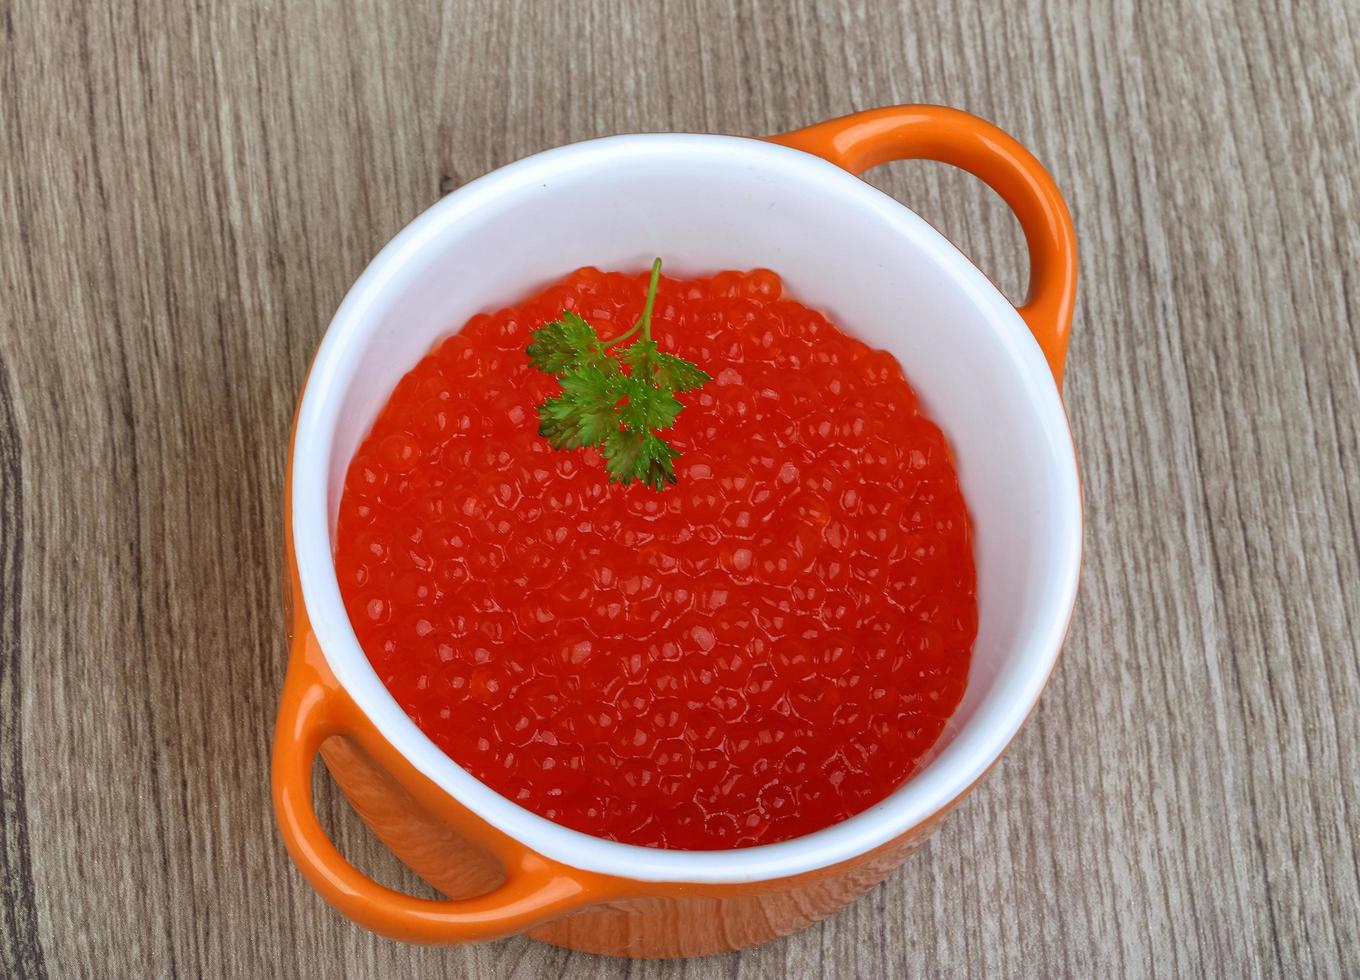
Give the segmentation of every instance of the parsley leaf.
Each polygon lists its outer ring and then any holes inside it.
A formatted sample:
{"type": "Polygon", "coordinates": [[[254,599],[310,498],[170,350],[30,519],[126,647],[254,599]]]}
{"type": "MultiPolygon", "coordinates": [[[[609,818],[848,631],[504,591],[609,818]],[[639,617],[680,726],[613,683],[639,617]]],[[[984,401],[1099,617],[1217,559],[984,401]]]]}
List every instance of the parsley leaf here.
{"type": "Polygon", "coordinates": [[[605,440],[606,467],[612,481],[626,484],[636,478],[657,492],[676,482],[673,461],[679,454],[667,443],[651,432],[616,429],[605,440]]]}
{"type": "Polygon", "coordinates": [[[626,388],[626,399],[619,407],[619,417],[625,428],[636,431],[651,429],[663,429],[672,427],[683,406],[670,390],[656,387],[634,374],[628,379],[629,383],[626,388]]]}
{"type": "Polygon", "coordinates": [[[576,313],[564,310],[561,319],[544,325],[531,333],[531,342],[525,350],[533,366],[549,374],[561,374],[574,368],[594,368],[606,374],[620,374],[618,362],[608,355],[593,327],[576,313]]]}
{"type": "Polygon", "coordinates": [[[569,310],[560,318],[533,331],[526,352],[534,368],[558,377],[562,392],[538,405],[539,431],[555,449],[599,447],[611,481],[625,484],[637,480],[658,491],[676,482],[673,460],[680,454],[653,431],[672,427],[684,406],[675,395],[696,389],[712,378],[691,361],[661,351],[651,336],[651,317],[659,281],[661,259],[653,263],[643,314],[629,330],[605,343],[587,321],[569,310]],[[643,335],[616,358],[608,350],[639,331],[643,335]]]}
{"type": "Polygon", "coordinates": [[[579,315],[565,310],[560,320],[551,322],[533,331],[526,352],[534,367],[549,374],[559,374],[571,367],[576,361],[584,359],[599,346],[599,339],[592,327],[579,315]]]}
{"type": "Polygon", "coordinates": [[[712,379],[709,375],[692,362],[668,353],[658,353],[658,360],[655,377],[658,385],[682,393],[697,389],[712,379]]]}
{"type": "Polygon", "coordinates": [[[637,342],[624,351],[622,356],[632,369],[635,375],[649,376],[659,388],[681,393],[696,389],[712,379],[709,375],[692,362],[659,350],[658,345],[649,338],[637,342]]]}
{"type": "Polygon", "coordinates": [[[618,428],[618,415],[615,407],[622,394],[622,382],[626,380],[621,374],[611,375],[587,368],[574,368],[561,378],[562,394],[539,405],[540,434],[546,437],[554,448],[569,449],[601,445],[610,428],[618,428]]]}

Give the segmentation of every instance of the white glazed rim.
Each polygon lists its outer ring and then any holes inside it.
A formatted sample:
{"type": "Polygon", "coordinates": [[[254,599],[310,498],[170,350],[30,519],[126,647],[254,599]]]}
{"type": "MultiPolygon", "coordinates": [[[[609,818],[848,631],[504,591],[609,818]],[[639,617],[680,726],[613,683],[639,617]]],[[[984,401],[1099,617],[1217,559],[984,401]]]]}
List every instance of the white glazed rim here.
{"type": "Polygon", "coordinates": [[[735,883],[777,879],[850,860],[894,839],[948,807],[980,779],[1010,743],[1034,707],[1059,654],[1075,600],[1080,556],[1081,512],[1076,463],[1066,416],[1041,350],[1013,306],[967,258],[914,212],[851,174],[815,156],[770,143],[731,136],[656,134],[608,137],[544,151],[483,176],[437,202],[403,229],[366,268],[342,302],[319,346],[300,405],[292,461],[292,529],[297,569],[310,625],[335,677],[377,729],[418,771],[494,827],[547,858],[578,869],[643,881],[735,883]],[[630,155],[638,158],[680,151],[740,154],[781,178],[860,197],[867,206],[934,257],[943,276],[987,311],[996,336],[1033,400],[1047,441],[1070,449],[1061,472],[1053,473],[1057,507],[1070,518],[1051,545],[1052,565],[1038,616],[1043,625],[1014,656],[1023,669],[1012,671],[979,707],[973,720],[930,764],[882,802],[839,824],[790,841],[727,851],[662,850],[612,842],[560,826],[506,799],[462,769],[419,730],[384,687],[364,654],[344,609],[328,534],[328,468],[344,389],[339,379],[348,377],[380,297],[403,287],[402,270],[442,229],[471,215],[497,195],[539,183],[564,171],[630,155]]]}

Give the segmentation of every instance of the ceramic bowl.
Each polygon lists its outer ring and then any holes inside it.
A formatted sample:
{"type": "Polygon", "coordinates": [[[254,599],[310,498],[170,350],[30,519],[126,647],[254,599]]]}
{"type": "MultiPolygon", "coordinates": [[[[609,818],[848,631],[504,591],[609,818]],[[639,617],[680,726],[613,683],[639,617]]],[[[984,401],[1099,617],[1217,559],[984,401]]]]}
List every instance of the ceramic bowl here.
{"type": "Polygon", "coordinates": [[[624,135],[555,148],[504,167],[444,197],[396,236],[353,284],[320,344],[298,409],[285,505],[292,655],[276,729],[273,794],[282,835],[299,868],[327,901],[358,923],[395,938],[430,943],[460,943],[520,933],[584,950],[629,955],[690,955],[739,948],[800,928],[848,903],[895,867],[998,760],[1034,707],[1059,653],[1077,590],[1082,520],[1076,462],[1059,388],[1076,282],[1075,240],[1068,211],[1048,173],[1019,143],[983,120],[940,106],[899,106],[860,113],[770,139],[678,134],[624,135]],[[723,851],[658,850],[616,843],[559,826],[516,805],[473,778],[433,744],[402,711],[369,664],[346,615],[333,561],[336,516],[347,464],[399,378],[439,340],[479,311],[497,308],[580,266],[641,270],[655,254],[664,255],[668,274],[681,277],[730,268],[768,267],[778,272],[792,298],[824,311],[843,329],[899,358],[924,407],[949,437],[974,527],[980,621],[966,693],[929,763],[882,802],[841,823],[788,842],[723,851]],[[1016,212],[1031,252],[1030,297],[1018,309],[955,247],[912,211],[855,176],[880,162],[924,157],[960,166],[988,182],[1016,212]],[[447,899],[415,899],[376,884],[341,857],[315,819],[310,774],[319,751],[348,798],[390,848],[447,899]]]}

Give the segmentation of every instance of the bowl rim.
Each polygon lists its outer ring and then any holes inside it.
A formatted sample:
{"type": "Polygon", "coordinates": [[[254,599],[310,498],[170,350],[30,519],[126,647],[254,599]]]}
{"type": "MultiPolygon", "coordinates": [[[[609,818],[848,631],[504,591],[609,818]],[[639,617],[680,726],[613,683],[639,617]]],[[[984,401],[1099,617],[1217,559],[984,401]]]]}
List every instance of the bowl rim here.
{"type": "Polygon", "coordinates": [[[973,787],[1010,744],[1037,702],[1058,657],[1075,602],[1081,554],[1082,514],[1075,451],[1063,405],[1042,351],[1013,305],[953,244],[908,207],[837,166],[805,152],[746,137],[666,133],[611,136],[548,149],[488,173],[440,199],[401,230],[368,265],[346,294],[319,344],[298,408],[291,471],[292,544],[303,600],[318,645],[336,679],[379,733],[418,771],[493,827],[543,856],[566,866],[633,880],[716,884],[753,882],[787,877],[845,862],[900,837],[953,805],[973,787]],[[601,163],[640,162],[658,155],[720,157],[726,165],[764,167],[777,177],[817,185],[819,192],[854,196],[932,257],[953,287],[965,291],[987,315],[990,325],[1033,401],[1050,449],[1061,464],[1054,471],[1055,504],[1067,516],[1050,547],[1053,559],[1040,628],[1016,657],[1026,665],[978,706],[977,716],[936,758],[881,802],[838,824],[788,841],[721,851],[665,850],[613,842],[556,824],[505,798],[461,768],[414,725],[382,683],[361,648],[344,608],[329,543],[328,474],[339,406],[364,328],[385,296],[401,286],[400,273],[434,237],[502,194],[601,163]]]}

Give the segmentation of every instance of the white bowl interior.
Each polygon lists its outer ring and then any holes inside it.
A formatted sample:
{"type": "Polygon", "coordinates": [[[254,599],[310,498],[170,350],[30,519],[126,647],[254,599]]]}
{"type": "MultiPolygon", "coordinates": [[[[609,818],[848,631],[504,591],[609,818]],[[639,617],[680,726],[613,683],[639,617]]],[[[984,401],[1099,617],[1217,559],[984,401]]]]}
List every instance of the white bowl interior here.
{"type": "Polygon", "coordinates": [[[739,881],[781,876],[835,863],[891,839],[955,799],[994,761],[1028,715],[1055,661],[1075,596],[1081,520],[1074,452],[1060,401],[1040,350],[1014,309],[972,264],[914,213],[863,182],[814,156],[733,136],[618,136],[548,151],[488,175],[443,199],[404,230],[374,261],[342,304],[317,354],[300,413],[294,462],[294,530],[304,597],[321,646],[340,681],[379,728],[419,769],[485,818],[541,852],[570,865],[647,880],[739,881]],[[331,561],[334,523],[347,463],[398,379],[440,338],[457,330],[472,314],[502,306],[582,265],[640,271],[659,253],[670,276],[763,266],[778,271],[792,297],[826,312],[844,330],[897,356],[930,415],[951,441],[975,533],[980,620],[967,693],[930,763],[884,802],[847,822],[795,841],[727,852],[660,851],[610,843],[551,824],[499,796],[455,766],[407,719],[373,673],[346,618],[331,561]]]}

